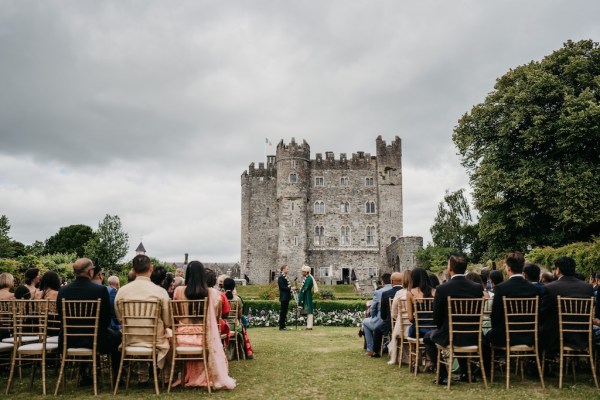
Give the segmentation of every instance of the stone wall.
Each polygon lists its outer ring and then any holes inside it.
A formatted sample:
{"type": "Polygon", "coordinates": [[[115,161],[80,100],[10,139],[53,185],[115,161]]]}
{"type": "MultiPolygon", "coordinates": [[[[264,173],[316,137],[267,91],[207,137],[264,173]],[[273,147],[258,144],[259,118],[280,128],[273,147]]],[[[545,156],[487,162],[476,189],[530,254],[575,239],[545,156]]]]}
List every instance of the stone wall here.
{"type": "Polygon", "coordinates": [[[388,267],[393,271],[403,271],[407,269],[412,269],[418,266],[416,258],[416,253],[423,248],[423,237],[410,236],[408,237],[401,237],[389,246],[386,249],[388,267]]]}

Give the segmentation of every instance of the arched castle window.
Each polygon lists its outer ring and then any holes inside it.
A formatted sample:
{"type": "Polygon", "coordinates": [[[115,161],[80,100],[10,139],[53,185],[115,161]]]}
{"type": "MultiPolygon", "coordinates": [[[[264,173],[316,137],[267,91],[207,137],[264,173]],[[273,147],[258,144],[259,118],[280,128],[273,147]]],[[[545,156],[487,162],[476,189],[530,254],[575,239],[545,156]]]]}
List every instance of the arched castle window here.
{"type": "Polygon", "coordinates": [[[366,213],[369,214],[374,214],[375,212],[375,203],[373,202],[366,202],[366,213]]]}
{"type": "Polygon", "coordinates": [[[368,177],[366,178],[365,179],[365,185],[368,186],[374,186],[374,179],[372,177],[368,177]]]}
{"type": "Polygon", "coordinates": [[[314,244],[317,245],[323,245],[324,243],[324,227],[322,226],[317,226],[315,227],[314,238],[314,244]]]}
{"type": "Polygon", "coordinates": [[[344,176],[340,178],[340,183],[342,186],[346,186],[349,184],[349,180],[348,177],[344,176]]]}
{"type": "Polygon", "coordinates": [[[350,206],[349,202],[341,202],[340,207],[340,212],[343,213],[349,213],[350,207],[350,206]]]}
{"type": "Polygon", "coordinates": [[[367,245],[374,245],[375,243],[375,227],[373,226],[367,226],[366,231],[367,241],[367,245]]]}
{"type": "Polygon", "coordinates": [[[291,160],[291,166],[292,168],[296,168],[297,164],[296,160],[291,160]]]}
{"type": "Polygon", "coordinates": [[[398,239],[394,236],[392,236],[390,240],[390,243],[392,243],[396,241],[398,239]]]}
{"type": "Polygon", "coordinates": [[[316,187],[319,186],[321,187],[324,186],[324,177],[315,177],[315,185],[316,187]]]}
{"type": "Polygon", "coordinates": [[[314,213],[317,214],[325,214],[325,206],[323,201],[316,201],[314,204],[314,213]]]}
{"type": "Polygon", "coordinates": [[[350,232],[351,234],[350,227],[348,226],[343,226],[341,227],[340,244],[343,245],[350,245],[350,232]]]}
{"type": "Polygon", "coordinates": [[[292,183],[296,183],[297,181],[297,174],[295,173],[291,173],[289,176],[289,182],[292,183]]]}

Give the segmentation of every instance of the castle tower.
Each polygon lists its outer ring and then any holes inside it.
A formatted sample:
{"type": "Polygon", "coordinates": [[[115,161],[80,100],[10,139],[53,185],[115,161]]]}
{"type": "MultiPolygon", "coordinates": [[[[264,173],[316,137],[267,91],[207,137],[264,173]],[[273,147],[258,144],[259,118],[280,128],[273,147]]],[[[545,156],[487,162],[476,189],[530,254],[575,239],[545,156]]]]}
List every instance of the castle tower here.
{"type": "Polygon", "coordinates": [[[282,141],[278,144],[276,152],[277,188],[277,199],[279,211],[279,227],[278,242],[277,265],[288,265],[292,274],[299,270],[307,261],[307,254],[308,246],[306,225],[308,193],[311,181],[310,164],[310,147],[306,141],[298,145],[293,137],[288,146],[282,141]]]}
{"type": "Polygon", "coordinates": [[[378,189],[378,207],[377,212],[379,216],[379,236],[382,242],[384,248],[403,235],[403,213],[402,184],[402,172],[401,159],[402,155],[400,138],[396,136],[394,141],[388,146],[381,136],[378,136],[376,140],[377,171],[378,189]]]}

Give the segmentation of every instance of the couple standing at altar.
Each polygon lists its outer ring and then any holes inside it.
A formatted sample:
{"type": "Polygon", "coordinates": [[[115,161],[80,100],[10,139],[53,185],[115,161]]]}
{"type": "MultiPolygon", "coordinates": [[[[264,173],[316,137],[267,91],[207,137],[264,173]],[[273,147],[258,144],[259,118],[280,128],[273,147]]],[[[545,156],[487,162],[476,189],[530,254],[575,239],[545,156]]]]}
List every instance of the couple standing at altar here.
{"type": "MultiPolygon", "coordinates": [[[[313,315],[314,309],[312,297],[313,291],[318,294],[318,286],[312,274],[310,266],[304,265],[301,269],[303,279],[300,290],[297,295],[297,305],[301,310],[301,314],[307,316],[307,323],[306,330],[313,330],[313,315]]],[[[289,270],[289,266],[285,265],[280,268],[280,275],[278,279],[278,284],[280,296],[280,303],[281,303],[279,319],[279,330],[286,330],[286,322],[289,305],[292,296],[292,292],[296,292],[296,288],[292,289],[291,283],[287,275],[289,270]]]]}

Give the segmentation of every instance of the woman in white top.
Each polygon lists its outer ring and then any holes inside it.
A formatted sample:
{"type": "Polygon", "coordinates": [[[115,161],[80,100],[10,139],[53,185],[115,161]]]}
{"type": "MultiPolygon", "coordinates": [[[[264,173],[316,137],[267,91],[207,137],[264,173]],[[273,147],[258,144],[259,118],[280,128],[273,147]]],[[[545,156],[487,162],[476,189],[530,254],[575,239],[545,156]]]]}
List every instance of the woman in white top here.
{"type": "MultiPolygon", "coordinates": [[[[391,338],[388,347],[390,359],[387,363],[391,365],[398,363],[397,357],[398,349],[397,350],[398,337],[401,333],[401,318],[406,322],[406,309],[404,305],[405,301],[407,298],[407,294],[411,285],[411,270],[405,270],[402,275],[402,289],[397,291],[393,300],[391,309],[392,319],[396,319],[392,332],[391,338]]],[[[408,327],[406,325],[402,334],[406,335],[408,327]]]]}

